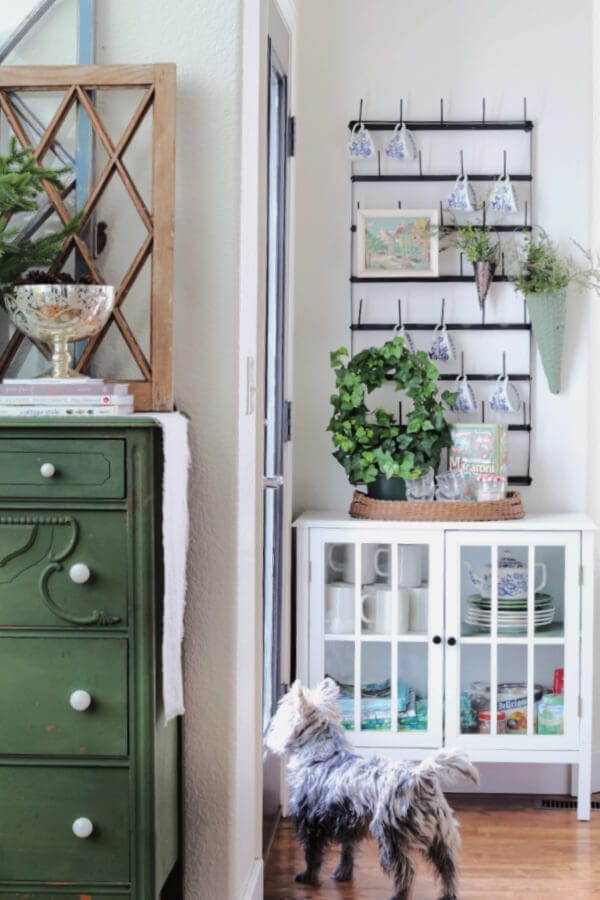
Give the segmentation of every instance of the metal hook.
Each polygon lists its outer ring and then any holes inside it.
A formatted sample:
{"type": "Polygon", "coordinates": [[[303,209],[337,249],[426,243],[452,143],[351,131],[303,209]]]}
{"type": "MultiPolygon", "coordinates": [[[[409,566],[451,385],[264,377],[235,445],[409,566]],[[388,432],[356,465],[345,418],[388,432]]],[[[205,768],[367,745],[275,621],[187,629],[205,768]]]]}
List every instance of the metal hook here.
{"type": "Polygon", "coordinates": [[[485,425],[485,401],[481,400],[481,423],[485,425]]]}
{"type": "Polygon", "coordinates": [[[485,124],[486,118],[486,100],[484,96],[482,99],[482,124],[485,124]]]}
{"type": "Polygon", "coordinates": [[[419,148],[418,154],[419,168],[419,175],[421,176],[423,175],[422,164],[422,152],[419,148]]]}
{"type": "Polygon", "coordinates": [[[402,127],[403,121],[403,100],[401,97],[400,102],[400,114],[399,123],[402,127]]]}
{"type": "Polygon", "coordinates": [[[507,172],[507,152],[505,149],[503,152],[503,176],[506,180],[507,172]]]}
{"type": "Polygon", "coordinates": [[[463,151],[461,148],[460,153],[460,163],[461,177],[464,176],[464,164],[463,155],[463,151]]]}
{"type": "Polygon", "coordinates": [[[459,272],[461,278],[463,275],[463,257],[464,255],[461,251],[459,258],[459,272]]]}
{"type": "Polygon", "coordinates": [[[486,200],[482,201],[482,229],[485,230],[486,226],[486,200]]]}
{"type": "Polygon", "coordinates": [[[445,313],[445,302],[446,302],[445,298],[442,298],[441,311],[441,315],[440,324],[443,328],[444,325],[445,313]]]}
{"type": "Polygon", "coordinates": [[[504,350],[502,353],[502,378],[506,377],[506,353],[504,350]]]}
{"type": "Polygon", "coordinates": [[[440,98],[440,124],[444,124],[444,103],[443,98],[440,98]]]}
{"type": "Polygon", "coordinates": [[[527,120],[527,99],[525,96],[523,99],[523,112],[524,122],[528,121],[527,120]]]}
{"type": "Polygon", "coordinates": [[[401,202],[399,199],[397,202],[398,209],[401,209],[402,207],[401,202]]]}
{"type": "Polygon", "coordinates": [[[396,329],[396,330],[400,330],[402,327],[402,302],[401,298],[398,298],[398,323],[396,329]]]}
{"type": "Polygon", "coordinates": [[[381,176],[381,151],[377,150],[378,170],[378,176],[381,176]]]}
{"type": "Polygon", "coordinates": [[[526,227],[528,224],[528,202],[526,199],[524,202],[524,226],[526,227]]]}
{"type": "Polygon", "coordinates": [[[440,228],[443,228],[444,224],[443,217],[443,205],[442,201],[439,202],[440,222],[440,228]]]}
{"type": "Polygon", "coordinates": [[[362,314],[363,306],[363,301],[361,298],[359,301],[359,306],[357,324],[360,325],[361,323],[362,314]]]}
{"type": "Polygon", "coordinates": [[[363,98],[361,98],[360,101],[359,110],[359,114],[358,118],[359,126],[362,122],[362,118],[363,102],[363,98]]]}
{"type": "Polygon", "coordinates": [[[526,410],[526,401],[523,401],[523,425],[526,425],[527,423],[526,410]]]}

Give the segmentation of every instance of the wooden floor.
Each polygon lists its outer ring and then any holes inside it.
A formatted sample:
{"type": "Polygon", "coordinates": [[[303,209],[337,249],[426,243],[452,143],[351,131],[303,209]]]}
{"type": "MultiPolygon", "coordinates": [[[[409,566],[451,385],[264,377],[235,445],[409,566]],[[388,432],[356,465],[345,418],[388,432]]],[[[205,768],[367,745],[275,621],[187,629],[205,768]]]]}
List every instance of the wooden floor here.
{"type": "MultiPolygon", "coordinates": [[[[575,810],[546,810],[533,808],[533,798],[481,797],[451,795],[449,799],[461,827],[462,838],[460,888],[460,900],[573,900],[600,897],[600,810],[592,810],[591,822],[577,822],[575,810]]],[[[391,896],[391,882],[381,871],[378,864],[376,846],[373,841],[366,842],[358,856],[353,883],[339,884],[330,878],[336,864],[336,854],[331,852],[323,866],[321,887],[309,887],[295,883],[294,874],[304,868],[302,853],[295,839],[291,822],[286,819],[279,824],[267,861],[264,900],[385,900],[391,896]]],[[[412,900],[436,900],[439,896],[433,877],[421,860],[417,860],[418,872],[412,900]]]]}

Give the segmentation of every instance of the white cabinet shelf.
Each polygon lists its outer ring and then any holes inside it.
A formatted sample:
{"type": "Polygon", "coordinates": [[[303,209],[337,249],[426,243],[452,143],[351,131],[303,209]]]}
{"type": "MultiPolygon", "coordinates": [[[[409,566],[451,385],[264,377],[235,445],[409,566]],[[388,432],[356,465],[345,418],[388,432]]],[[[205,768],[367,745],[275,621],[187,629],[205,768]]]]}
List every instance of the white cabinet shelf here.
{"type": "Polygon", "coordinates": [[[462,745],[477,762],[578,764],[578,818],[590,818],[590,792],[593,628],[593,522],[585,516],[537,516],[504,523],[428,523],[365,521],[334,513],[305,513],[295,522],[297,541],[297,676],[312,685],[328,674],[340,684],[342,720],[356,749],[404,758],[425,756],[430,747],[462,745]]]}

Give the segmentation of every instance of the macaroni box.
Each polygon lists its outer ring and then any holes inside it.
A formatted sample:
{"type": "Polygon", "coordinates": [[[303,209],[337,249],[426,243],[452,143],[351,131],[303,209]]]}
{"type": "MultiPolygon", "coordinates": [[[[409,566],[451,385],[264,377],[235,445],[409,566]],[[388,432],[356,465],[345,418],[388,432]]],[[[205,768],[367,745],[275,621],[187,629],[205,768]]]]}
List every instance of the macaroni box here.
{"type": "Polygon", "coordinates": [[[466,482],[468,499],[476,500],[479,478],[492,475],[508,478],[508,430],[506,424],[466,424],[458,423],[451,426],[452,443],[449,454],[449,470],[462,470],[466,482]]]}

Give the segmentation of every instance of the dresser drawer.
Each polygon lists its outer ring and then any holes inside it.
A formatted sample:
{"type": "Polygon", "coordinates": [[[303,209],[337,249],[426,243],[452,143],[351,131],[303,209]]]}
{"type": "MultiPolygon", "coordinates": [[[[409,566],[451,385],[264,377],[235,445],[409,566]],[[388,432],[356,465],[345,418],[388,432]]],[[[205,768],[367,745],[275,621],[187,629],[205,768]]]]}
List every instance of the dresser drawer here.
{"type": "Polygon", "coordinates": [[[41,894],[26,891],[16,893],[12,891],[6,892],[0,890],[0,896],[1,900],[129,900],[131,894],[100,894],[94,891],[91,893],[87,890],[82,894],[79,890],[75,893],[54,892],[41,894]]]}
{"type": "Polygon", "coordinates": [[[75,883],[109,883],[126,884],[129,880],[129,775],[127,769],[17,766],[0,766],[0,835],[0,880],[60,882],[65,886],[75,883]],[[82,817],[90,819],[93,824],[92,834],[86,838],[77,838],[72,831],[73,822],[82,817]]]}
{"type": "Polygon", "coordinates": [[[0,497],[9,498],[61,499],[66,498],[122,498],[125,494],[125,441],[118,439],[97,440],[93,439],[55,439],[12,438],[0,440],[0,497]]]}
{"type": "Polygon", "coordinates": [[[35,513],[13,510],[0,512],[0,627],[55,627],[82,626],[123,627],[127,624],[129,519],[126,512],[104,510],[63,512],[44,510],[35,513]]]}
{"type": "Polygon", "coordinates": [[[38,638],[1,636],[0,641],[0,751],[2,755],[126,756],[128,749],[127,700],[128,647],[125,639],[79,638],[38,638]],[[91,701],[88,707],[79,711],[71,705],[80,706],[88,699],[77,691],[89,694],[91,701]]]}

